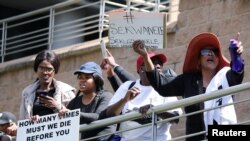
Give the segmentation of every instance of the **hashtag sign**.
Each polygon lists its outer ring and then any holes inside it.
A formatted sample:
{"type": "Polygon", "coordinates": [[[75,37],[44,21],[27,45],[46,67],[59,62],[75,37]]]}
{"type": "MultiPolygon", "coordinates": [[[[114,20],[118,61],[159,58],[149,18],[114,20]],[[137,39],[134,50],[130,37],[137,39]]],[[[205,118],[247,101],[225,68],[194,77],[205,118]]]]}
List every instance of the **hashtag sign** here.
{"type": "Polygon", "coordinates": [[[129,12],[125,12],[126,14],[127,15],[123,16],[126,21],[127,19],[127,23],[128,23],[132,22],[130,23],[133,23],[134,15],[133,16],[131,12],[127,13],[129,12]],[[130,22],[129,22],[129,21],[130,21],[130,22]]]}

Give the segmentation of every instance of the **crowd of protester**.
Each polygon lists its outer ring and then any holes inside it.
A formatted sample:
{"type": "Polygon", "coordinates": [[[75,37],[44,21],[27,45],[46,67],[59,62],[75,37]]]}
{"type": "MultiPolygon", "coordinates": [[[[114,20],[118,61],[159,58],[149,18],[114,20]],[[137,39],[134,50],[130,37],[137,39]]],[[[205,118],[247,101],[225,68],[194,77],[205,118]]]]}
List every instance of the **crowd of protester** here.
{"type": "MultiPolygon", "coordinates": [[[[75,88],[70,85],[55,79],[55,75],[59,72],[60,65],[60,61],[57,55],[51,50],[45,50],[37,54],[34,63],[33,68],[37,78],[22,90],[21,94],[19,118],[9,112],[1,111],[0,116],[0,141],[8,141],[15,140],[18,129],[17,121],[26,119],[37,121],[43,116],[56,113],[62,115],[71,110],[80,109],[80,119],[79,124],[88,124],[94,121],[112,117],[131,112],[138,112],[142,114],[141,118],[116,124],[116,125],[83,132],[81,134],[80,139],[85,139],[99,135],[115,132],[117,130],[125,130],[147,124],[152,122],[152,116],[147,116],[146,113],[152,107],[171,102],[178,101],[177,96],[186,98],[226,88],[242,83],[244,75],[244,61],[241,57],[244,48],[239,40],[239,34],[230,42],[231,46],[235,46],[235,50],[230,51],[231,55],[231,62],[222,53],[222,49],[218,37],[212,33],[205,32],[197,35],[192,39],[188,45],[183,67],[183,73],[178,75],[171,69],[164,69],[164,65],[167,61],[167,56],[161,53],[153,52],[146,48],[143,40],[135,40],[131,46],[138,55],[135,65],[139,78],[133,75],[115,61],[115,59],[107,49],[107,55],[100,64],[92,61],[84,62],[72,75],[76,75],[76,80],[79,88],[75,88]],[[107,79],[112,87],[114,92],[105,90],[104,86],[105,80],[102,72],[106,73],[107,79]],[[237,60],[232,59],[235,54],[241,58],[237,60]]],[[[237,123],[236,113],[234,105],[230,105],[225,107],[188,116],[186,120],[186,135],[192,134],[202,131],[207,131],[207,125],[233,124],[237,123]]],[[[190,113],[209,108],[213,108],[233,102],[233,96],[229,95],[220,98],[190,105],[184,108],[185,113],[190,113]]],[[[151,126],[146,126],[138,129],[123,132],[119,134],[121,141],[150,141],[152,136],[151,133],[151,126]]],[[[173,123],[178,123],[178,118],[174,120],[160,123],[157,127],[157,141],[165,141],[171,139],[170,128],[173,123]]],[[[182,114],[182,107],[163,112],[157,115],[157,120],[162,120],[178,116],[182,114]]],[[[206,134],[203,134],[187,138],[186,141],[197,141],[206,139],[206,134]]],[[[93,139],[93,141],[107,141],[112,139],[113,135],[93,139]]]]}

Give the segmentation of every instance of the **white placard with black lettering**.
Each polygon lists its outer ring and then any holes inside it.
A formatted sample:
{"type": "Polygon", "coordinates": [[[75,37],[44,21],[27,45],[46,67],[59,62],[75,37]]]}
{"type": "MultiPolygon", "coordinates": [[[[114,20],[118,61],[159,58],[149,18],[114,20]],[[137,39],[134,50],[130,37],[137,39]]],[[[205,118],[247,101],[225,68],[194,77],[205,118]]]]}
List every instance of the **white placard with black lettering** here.
{"type": "Polygon", "coordinates": [[[133,41],[140,39],[140,40],[144,40],[145,44],[147,48],[156,48],[160,49],[165,47],[166,41],[166,16],[164,13],[146,12],[139,12],[131,11],[133,12],[114,11],[116,12],[111,12],[109,16],[109,39],[110,47],[131,47],[133,41]]]}
{"type": "Polygon", "coordinates": [[[54,114],[43,116],[42,115],[39,120],[36,124],[30,120],[22,120],[18,121],[17,140],[18,141],[70,141],[78,141],[79,139],[79,125],[80,111],[78,108],[77,110],[73,110],[65,114],[65,116],[61,118],[59,118],[58,113],[54,114]]]}

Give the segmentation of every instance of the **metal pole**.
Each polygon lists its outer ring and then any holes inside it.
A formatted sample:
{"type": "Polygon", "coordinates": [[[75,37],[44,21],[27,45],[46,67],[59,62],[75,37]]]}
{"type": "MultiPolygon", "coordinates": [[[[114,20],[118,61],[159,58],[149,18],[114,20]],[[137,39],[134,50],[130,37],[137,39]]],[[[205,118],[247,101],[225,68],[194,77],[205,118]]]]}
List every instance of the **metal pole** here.
{"type": "Polygon", "coordinates": [[[48,49],[51,50],[52,49],[53,41],[54,27],[54,18],[55,12],[54,8],[51,8],[50,11],[50,19],[49,28],[48,43],[48,49]]]}
{"type": "Polygon", "coordinates": [[[101,0],[100,6],[99,21],[99,36],[100,42],[102,39],[102,35],[104,23],[104,19],[105,9],[105,0],[101,0]]]}
{"type": "Polygon", "coordinates": [[[2,29],[2,37],[1,52],[1,63],[5,62],[4,61],[5,54],[6,50],[5,51],[6,45],[6,38],[7,30],[7,26],[6,22],[3,22],[2,29]]]}
{"type": "Polygon", "coordinates": [[[127,1],[126,4],[127,4],[127,8],[126,11],[129,12],[130,12],[131,8],[131,1],[127,1]]]}
{"type": "Polygon", "coordinates": [[[157,120],[157,116],[153,110],[152,115],[152,132],[151,141],[156,141],[157,137],[157,122],[156,124],[157,120]]]}
{"type": "Polygon", "coordinates": [[[160,0],[155,0],[155,4],[156,2],[155,7],[155,12],[159,12],[159,10],[160,0]]]}
{"type": "Polygon", "coordinates": [[[99,38],[101,50],[103,58],[107,57],[106,48],[105,43],[104,43],[102,35],[103,31],[104,22],[105,18],[104,20],[105,10],[105,0],[102,0],[100,4],[100,8],[99,23],[99,38]]]}

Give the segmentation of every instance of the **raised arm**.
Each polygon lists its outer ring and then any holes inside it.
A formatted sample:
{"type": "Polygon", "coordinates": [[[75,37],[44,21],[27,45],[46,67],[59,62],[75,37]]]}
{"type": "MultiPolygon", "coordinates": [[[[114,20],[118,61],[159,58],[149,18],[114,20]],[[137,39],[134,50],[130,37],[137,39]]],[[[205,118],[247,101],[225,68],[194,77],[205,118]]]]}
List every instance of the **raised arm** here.
{"type": "Polygon", "coordinates": [[[231,69],[232,70],[227,73],[227,79],[230,86],[236,85],[242,83],[244,75],[244,60],[243,60],[241,55],[243,52],[243,47],[242,43],[239,39],[240,35],[238,32],[235,38],[230,40],[229,50],[231,59],[231,64],[230,62],[231,69]]]}
{"type": "Polygon", "coordinates": [[[135,52],[136,52],[143,57],[144,61],[145,68],[147,72],[153,71],[155,67],[154,66],[153,61],[152,63],[150,56],[149,58],[148,53],[145,47],[145,45],[143,41],[141,40],[137,40],[133,42],[132,46],[135,52]]]}
{"type": "Polygon", "coordinates": [[[116,63],[115,59],[114,58],[111,53],[107,50],[107,56],[109,57],[104,58],[101,65],[102,70],[107,73],[108,79],[114,91],[116,91],[122,83],[123,83],[130,80],[134,81],[135,79],[135,77],[130,73],[122,67],[116,63]]]}
{"type": "Polygon", "coordinates": [[[108,63],[107,58],[104,58],[102,61],[101,66],[102,70],[107,74],[107,78],[109,81],[114,91],[116,91],[122,83],[121,81],[116,75],[114,71],[112,66],[109,64],[108,63]]]}

